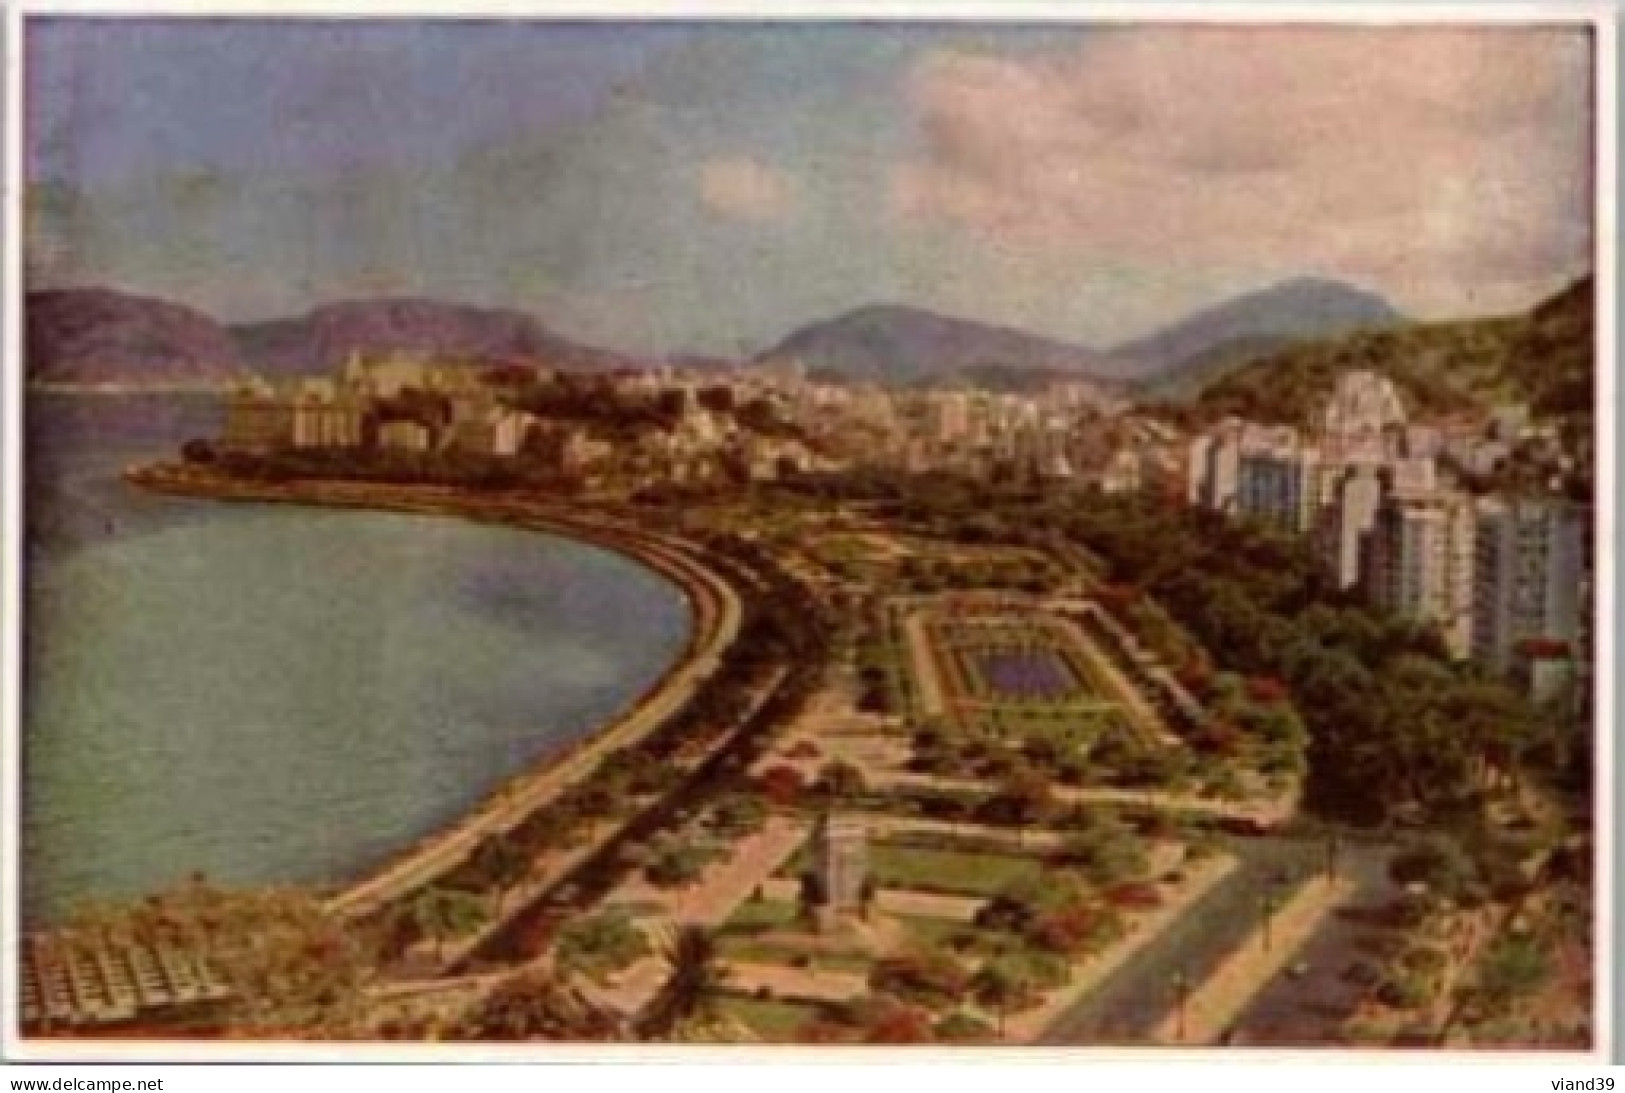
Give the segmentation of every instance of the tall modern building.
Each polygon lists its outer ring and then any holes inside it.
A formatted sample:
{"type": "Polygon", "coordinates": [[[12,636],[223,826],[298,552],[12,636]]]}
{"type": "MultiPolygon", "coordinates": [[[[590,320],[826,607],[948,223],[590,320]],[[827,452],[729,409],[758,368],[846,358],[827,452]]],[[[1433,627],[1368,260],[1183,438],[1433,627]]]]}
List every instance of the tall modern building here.
{"type": "Polygon", "coordinates": [[[1219,441],[1215,436],[1203,434],[1192,439],[1187,447],[1186,462],[1186,501],[1190,506],[1207,506],[1214,449],[1219,441]]]}
{"type": "Polygon", "coordinates": [[[1312,527],[1319,500],[1319,454],[1314,448],[1301,443],[1293,430],[1281,430],[1266,436],[1243,439],[1238,466],[1235,494],[1235,512],[1268,521],[1289,532],[1303,533],[1312,527]]]}
{"type": "Polygon", "coordinates": [[[1480,501],[1477,512],[1477,546],[1475,551],[1472,650],[1474,657],[1498,672],[1510,675],[1516,668],[1520,646],[1536,641],[1549,648],[1553,642],[1565,644],[1577,655],[1586,629],[1586,511],[1583,506],[1553,498],[1480,501]]]}
{"type": "Polygon", "coordinates": [[[1332,487],[1330,504],[1321,512],[1319,527],[1319,549],[1326,564],[1337,576],[1340,588],[1349,588],[1359,583],[1365,543],[1373,527],[1384,492],[1384,485],[1376,466],[1356,465],[1342,470],[1332,487]]]}
{"type": "Polygon", "coordinates": [[[1229,422],[1214,433],[1197,437],[1190,445],[1187,456],[1187,498],[1189,503],[1221,511],[1228,511],[1234,508],[1240,467],[1241,447],[1239,423],[1229,422]]]}
{"type": "Polygon", "coordinates": [[[1373,603],[1403,617],[1437,625],[1452,655],[1465,656],[1471,646],[1475,523],[1470,500],[1463,494],[1437,490],[1424,493],[1393,492],[1378,505],[1364,558],[1364,586],[1373,603]]]}

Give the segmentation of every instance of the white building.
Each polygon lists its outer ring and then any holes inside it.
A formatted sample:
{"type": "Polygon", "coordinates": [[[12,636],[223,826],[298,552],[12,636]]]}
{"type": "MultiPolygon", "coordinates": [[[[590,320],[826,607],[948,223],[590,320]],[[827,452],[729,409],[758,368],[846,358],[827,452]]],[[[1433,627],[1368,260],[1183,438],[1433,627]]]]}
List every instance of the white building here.
{"type": "Polygon", "coordinates": [[[290,442],[295,448],[356,448],[363,444],[364,401],[340,389],[339,385],[330,379],[307,379],[302,381],[292,401],[292,424],[290,442]]]}
{"type": "Polygon", "coordinates": [[[462,413],[455,417],[448,432],[447,442],[464,451],[500,457],[512,457],[519,453],[534,419],[530,415],[497,405],[490,405],[478,411],[462,413]]]}
{"type": "Polygon", "coordinates": [[[1344,469],[1333,486],[1332,501],[1322,513],[1320,525],[1322,558],[1337,577],[1340,588],[1349,588],[1357,584],[1361,578],[1363,552],[1384,494],[1384,483],[1375,467],[1358,465],[1344,469]]]}
{"type": "Polygon", "coordinates": [[[1513,672],[1518,644],[1534,639],[1566,643],[1576,650],[1583,636],[1586,610],[1586,512],[1583,507],[1560,499],[1485,499],[1478,504],[1474,580],[1475,598],[1471,647],[1475,658],[1500,673],[1513,672]]]}
{"type": "Polygon", "coordinates": [[[1240,471],[1242,424],[1232,418],[1210,434],[1199,436],[1190,443],[1187,455],[1187,496],[1191,503],[1221,511],[1228,511],[1234,508],[1240,471]]]}
{"type": "Polygon", "coordinates": [[[432,437],[430,429],[420,422],[407,420],[395,420],[383,423],[378,430],[378,443],[380,448],[392,450],[425,451],[431,449],[432,437]]]}
{"type": "Polygon", "coordinates": [[[1322,477],[1320,472],[1321,456],[1316,448],[1304,443],[1295,430],[1286,427],[1269,429],[1250,427],[1244,430],[1241,440],[1234,506],[1236,513],[1271,522],[1289,532],[1302,533],[1311,529],[1319,506],[1322,477]]]}
{"type": "Polygon", "coordinates": [[[1441,490],[1426,494],[1391,494],[1378,506],[1364,556],[1364,585],[1372,602],[1398,615],[1437,625],[1452,655],[1465,657],[1471,645],[1474,565],[1474,515],[1470,501],[1464,494],[1441,490]]]}
{"type": "Polygon", "coordinates": [[[290,446],[294,435],[294,411],[290,401],[282,397],[267,383],[256,380],[238,386],[227,396],[225,421],[222,437],[222,446],[236,451],[264,453],[290,446]]]}
{"type": "Polygon", "coordinates": [[[1125,447],[1117,450],[1110,456],[1100,478],[1100,487],[1103,492],[1111,494],[1136,492],[1141,489],[1143,484],[1142,465],[1139,455],[1133,449],[1125,447]]]}
{"type": "Polygon", "coordinates": [[[1342,373],[1317,422],[1322,446],[1331,461],[1380,461],[1386,454],[1385,439],[1392,427],[1404,428],[1406,420],[1404,406],[1397,389],[1389,379],[1371,371],[1357,370],[1342,373]]]}

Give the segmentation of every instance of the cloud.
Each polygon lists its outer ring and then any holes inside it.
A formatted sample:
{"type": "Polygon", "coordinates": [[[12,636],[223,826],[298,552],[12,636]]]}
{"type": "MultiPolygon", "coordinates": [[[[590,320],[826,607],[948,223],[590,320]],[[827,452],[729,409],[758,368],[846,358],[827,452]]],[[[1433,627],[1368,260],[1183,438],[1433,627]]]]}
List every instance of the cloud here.
{"type": "Polygon", "coordinates": [[[699,191],[704,204],[711,210],[729,218],[757,221],[779,220],[788,215],[794,204],[793,182],[785,172],[749,158],[730,158],[707,161],[699,170],[699,191]]]}
{"type": "Polygon", "coordinates": [[[892,209],[912,224],[948,224],[1030,247],[1069,251],[1096,261],[1280,273],[1315,272],[1373,285],[1420,314],[1472,307],[1521,306],[1588,263],[1590,251],[1590,47],[1585,30],[1550,28],[1290,27],[1137,27],[1102,31],[1073,52],[1016,58],[952,51],[927,53],[910,73],[906,90],[922,136],[921,152],[892,171],[892,209]]]}

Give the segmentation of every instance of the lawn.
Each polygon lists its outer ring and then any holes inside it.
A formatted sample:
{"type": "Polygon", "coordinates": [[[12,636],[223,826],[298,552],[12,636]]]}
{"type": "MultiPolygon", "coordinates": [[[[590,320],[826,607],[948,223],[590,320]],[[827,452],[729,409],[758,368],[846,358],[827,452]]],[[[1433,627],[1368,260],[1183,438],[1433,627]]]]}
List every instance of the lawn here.
{"type": "Polygon", "coordinates": [[[723,930],[725,934],[745,935],[788,926],[796,920],[799,910],[796,904],[790,901],[749,899],[740,905],[724,925],[723,930]]]}
{"type": "Polygon", "coordinates": [[[769,1042],[791,1042],[797,1031],[813,1019],[821,1015],[820,1008],[809,1003],[762,999],[731,993],[717,995],[719,1014],[738,1020],[769,1042]]]}
{"type": "Polygon", "coordinates": [[[870,871],[880,886],[979,896],[993,896],[1016,880],[1037,878],[1042,872],[1042,864],[1037,858],[1026,856],[923,848],[875,842],[869,848],[870,871]]]}
{"type": "Polygon", "coordinates": [[[725,959],[739,962],[797,966],[797,960],[805,960],[805,965],[820,970],[861,973],[867,973],[874,960],[869,954],[853,951],[812,951],[791,941],[764,941],[746,936],[725,936],[719,940],[719,951],[725,959]]]}

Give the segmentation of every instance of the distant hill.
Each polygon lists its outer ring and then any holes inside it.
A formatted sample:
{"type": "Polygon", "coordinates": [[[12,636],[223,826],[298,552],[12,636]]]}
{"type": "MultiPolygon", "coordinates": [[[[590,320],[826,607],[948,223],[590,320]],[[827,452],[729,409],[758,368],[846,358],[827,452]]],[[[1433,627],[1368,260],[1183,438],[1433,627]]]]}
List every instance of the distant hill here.
{"type": "Polygon", "coordinates": [[[1525,314],[1478,319],[1408,324],[1301,342],[1263,354],[1206,387],[1186,410],[1194,420],[1213,420],[1232,413],[1258,420],[1305,422],[1331,389],[1339,372],[1357,368],[1371,369],[1392,377],[1412,401],[1412,409],[1424,413],[1445,412],[1507,400],[1527,401],[1538,413],[1558,419],[1579,432],[1589,432],[1594,385],[1592,278],[1587,276],[1525,314]]]}
{"type": "Polygon", "coordinates": [[[666,355],[661,362],[677,371],[704,373],[715,373],[726,372],[739,367],[740,362],[736,359],[711,354],[691,353],[681,353],[666,355]]]}
{"type": "Polygon", "coordinates": [[[241,359],[235,342],[222,326],[203,313],[181,305],[104,288],[67,288],[27,292],[24,300],[26,378],[35,384],[152,386],[225,384],[242,376],[241,359]]]}
{"type": "Polygon", "coordinates": [[[1058,378],[1092,380],[1110,388],[1130,383],[1160,397],[1195,386],[1259,354],[1303,338],[1398,323],[1404,318],[1380,296],[1332,280],[1299,278],[1222,302],[1109,351],[1059,341],[1012,328],[956,318],[915,307],[891,305],[865,307],[797,329],[757,360],[796,358],[817,374],[897,386],[960,382],[1022,391],[1058,378]],[[1196,372],[1194,385],[1183,378],[1186,371],[1196,372]]]}
{"type": "Polygon", "coordinates": [[[1403,316],[1380,296],[1338,281],[1305,277],[1286,281],[1206,308],[1144,337],[1112,348],[1110,356],[1121,363],[1124,375],[1144,383],[1153,382],[1165,388],[1178,385],[1180,373],[1192,370],[1211,376],[1262,351],[1310,337],[1321,337],[1361,328],[1380,328],[1405,321],[1403,316]]]}
{"type": "Polygon", "coordinates": [[[573,371],[596,371],[645,366],[647,362],[573,341],[553,332],[528,313],[417,299],[386,299],[344,302],[319,307],[301,317],[226,327],[204,313],[177,303],[100,288],[72,288],[28,292],[25,311],[28,377],[31,382],[74,385],[117,384],[129,386],[218,385],[241,379],[247,370],[274,377],[326,373],[341,365],[355,350],[370,356],[393,352],[428,355],[481,364],[521,363],[573,371]]]}
{"type": "Polygon", "coordinates": [[[354,351],[368,356],[394,352],[430,355],[476,363],[523,363],[576,371],[590,371],[642,366],[640,362],[607,350],[580,344],[553,332],[528,313],[510,309],[485,308],[418,298],[394,298],[340,302],[319,307],[301,317],[234,326],[232,332],[249,367],[266,374],[326,373],[342,365],[354,351]]]}
{"type": "Polygon", "coordinates": [[[1098,379],[1106,372],[1104,356],[1095,350],[1048,339],[1019,330],[950,317],[919,308],[896,305],[881,305],[862,308],[799,328],[769,350],[757,356],[757,361],[796,359],[821,375],[837,374],[851,380],[898,386],[948,380],[980,370],[1046,370],[1085,380],[1098,379]]]}
{"type": "Polygon", "coordinates": [[[1588,274],[1535,308],[1519,333],[1507,361],[1508,379],[1524,391],[1536,413],[1569,421],[1576,432],[1590,436],[1594,417],[1595,381],[1594,348],[1594,280],[1588,274]]]}
{"type": "Polygon", "coordinates": [[[1269,337],[1236,338],[1190,356],[1173,368],[1140,380],[1133,385],[1133,396],[1143,401],[1183,401],[1193,398],[1228,375],[1254,361],[1294,343],[1293,339],[1269,337]]]}

